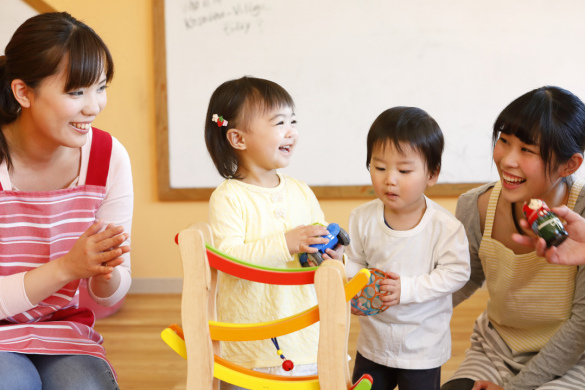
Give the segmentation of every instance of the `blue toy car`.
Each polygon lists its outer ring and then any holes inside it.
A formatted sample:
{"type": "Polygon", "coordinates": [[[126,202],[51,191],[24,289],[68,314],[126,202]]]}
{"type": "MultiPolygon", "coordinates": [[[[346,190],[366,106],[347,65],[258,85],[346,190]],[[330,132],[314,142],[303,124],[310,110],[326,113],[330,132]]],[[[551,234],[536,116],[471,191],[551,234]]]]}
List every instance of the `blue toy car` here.
{"type": "Polygon", "coordinates": [[[324,236],[322,236],[330,240],[325,244],[315,244],[310,246],[318,249],[318,251],[314,253],[302,253],[299,258],[302,267],[310,267],[308,257],[311,257],[312,262],[319,265],[323,262],[323,254],[325,254],[327,249],[334,249],[337,245],[339,243],[344,246],[349,245],[350,241],[349,234],[336,223],[332,223],[327,226],[328,234],[324,236]]]}

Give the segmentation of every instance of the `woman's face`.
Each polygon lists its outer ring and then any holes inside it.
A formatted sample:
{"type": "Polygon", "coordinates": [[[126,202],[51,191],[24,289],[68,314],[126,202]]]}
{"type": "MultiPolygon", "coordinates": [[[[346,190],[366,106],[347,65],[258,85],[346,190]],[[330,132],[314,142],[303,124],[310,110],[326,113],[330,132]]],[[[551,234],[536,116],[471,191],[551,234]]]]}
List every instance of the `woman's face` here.
{"type": "Polygon", "coordinates": [[[495,145],[493,153],[493,158],[496,166],[502,183],[502,195],[510,202],[522,202],[534,198],[546,199],[549,193],[559,181],[560,175],[554,170],[550,175],[546,175],[545,166],[544,162],[540,154],[540,146],[537,144],[526,144],[514,135],[501,134],[495,145]]]}
{"type": "Polygon", "coordinates": [[[66,66],[61,66],[59,73],[48,77],[36,88],[30,90],[29,97],[30,105],[27,109],[37,136],[49,145],[70,147],[74,148],[84,146],[91,124],[107,104],[106,85],[106,77],[103,71],[97,83],[89,86],[69,91],[64,90],[67,79],[66,66]]]}

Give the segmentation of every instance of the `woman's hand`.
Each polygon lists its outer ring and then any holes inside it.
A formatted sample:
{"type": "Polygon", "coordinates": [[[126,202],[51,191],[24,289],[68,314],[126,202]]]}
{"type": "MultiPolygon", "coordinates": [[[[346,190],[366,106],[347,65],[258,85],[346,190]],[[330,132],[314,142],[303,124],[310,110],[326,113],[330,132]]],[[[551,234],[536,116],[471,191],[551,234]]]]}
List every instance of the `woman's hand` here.
{"type": "Polygon", "coordinates": [[[328,242],[327,238],[321,236],[329,234],[327,228],[321,225],[302,225],[285,233],[285,238],[289,252],[292,255],[299,253],[312,253],[317,252],[317,248],[311,247],[309,245],[318,244],[324,244],[328,242]]]}
{"type": "Polygon", "coordinates": [[[123,263],[122,255],[130,251],[130,246],[119,246],[128,239],[129,234],[123,232],[123,227],[119,226],[108,225],[104,231],[100,232],[104,222],[101,220],[91,226],[81,235],[72,248],[66,255],[61,258],[61,262],[62,270],[70,281],[92,277],[97,277],[105,280],[109,280],[115,267],[123,263]]]}
{"type": "Polygon", "coordinates": [[[123,262],[120,256],[130,250],[129,246],[120,246],[130,235],[123,232],[123,228],[110,225],[103,231],[99,232],[104,222],[100,220],[87,229],[77,240],[70,251],[65,255],[27,272],[24,277],[25,291],[31,304],[36,305],[72,281],[96,276],[96,283],[92,283],[92,287],[100,285],[98,296],[106,297],[113,288],[110,284],[115,284],[119,277],[112,279],[114,269],[123,262]]]}
{"type": "Polygon", "coordinates": [[[491,382],[487,381],[476,381],[472,390],[483,390],[481,389],[490,390],[504,390],[504,388],[491,382]]]}
{"type": "MultiPolygon", "coordinates": [[[[511,238],[518,243],[535,249],[537,255],[545,258],[549,263],[569,265],[581,265],[585,264],[585,219],[565,206],[560,207],[555,207],[551,209],[556,215],[566,221],[565,228],[570,236],[562,244],[557,247],[553,247],[547,248],[545,240],[540,237],[533,238],[514,233],[511,238]]],[[[520,223],[522,227],[530,229],[526,220],[522,219],[520,223]]]]}

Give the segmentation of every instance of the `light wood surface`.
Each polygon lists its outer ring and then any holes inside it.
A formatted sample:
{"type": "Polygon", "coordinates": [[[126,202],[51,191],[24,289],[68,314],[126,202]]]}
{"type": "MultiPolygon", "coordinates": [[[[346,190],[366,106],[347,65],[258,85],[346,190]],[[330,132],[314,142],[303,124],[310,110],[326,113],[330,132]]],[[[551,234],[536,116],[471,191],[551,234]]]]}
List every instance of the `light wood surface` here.
{"type": "MultiPolygon", "coordinates": [[[[187,373],[187,362],[168,347],[161,339],[160,332],[171,323],[181,323],[181,296],[176,294],[160,295],[129,294],[119,312],[110,317],[98,320],[96,330],[102,334],[108,357],[116,369],[119,377],[119,382],[121,390],[174,390],[185,389],[187,373]]],[[[442,382],[446,381],[453,373],[463,359],[465,350],[469,347],[469,339],[475,319],[485,309],[487,300],[487,291],[480,290],[468,300],[455,308],[451,326],[453,345],[452,358],[442,367],[442,382]]],[[[351,326],[349,340],[349,354],[354,358],[359,325],[357,317],[351,315],[351,326]]],[[[350,363],[350,371],[353,371],[353,359],[350,363]]]]}
{"type": "Polygon", "coordinates": [[[320,266],[315,274],[315,287],[319,305],[320,323],[320,330],[318,352],[319,382],[320,387],[324,389],[349,389],[350,385],[350,375],[347,362],[348,346],[347,334],[349,326],[348,317],[345,313],[349,313],[349,305],[345,298],[344,284],[347,279],[343,265],[339,262],[334,260],[327,260],[320,266]]]}

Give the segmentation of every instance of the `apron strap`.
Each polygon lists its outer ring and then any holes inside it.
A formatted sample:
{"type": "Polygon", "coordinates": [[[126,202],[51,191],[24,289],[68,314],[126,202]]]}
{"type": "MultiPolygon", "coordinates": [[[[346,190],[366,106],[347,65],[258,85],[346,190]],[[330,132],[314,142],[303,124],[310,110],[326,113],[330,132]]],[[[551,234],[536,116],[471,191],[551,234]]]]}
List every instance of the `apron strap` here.
{"type": "Polygon", "coordinates": [[[96,128],[93,128],[92,142],[89,159],[86,180],[85,184],[105,187],[108,175],[112,148],[112,138],[110,134],[96,128]]]}

